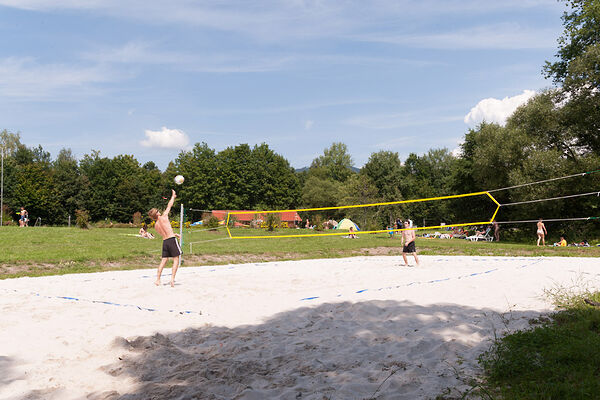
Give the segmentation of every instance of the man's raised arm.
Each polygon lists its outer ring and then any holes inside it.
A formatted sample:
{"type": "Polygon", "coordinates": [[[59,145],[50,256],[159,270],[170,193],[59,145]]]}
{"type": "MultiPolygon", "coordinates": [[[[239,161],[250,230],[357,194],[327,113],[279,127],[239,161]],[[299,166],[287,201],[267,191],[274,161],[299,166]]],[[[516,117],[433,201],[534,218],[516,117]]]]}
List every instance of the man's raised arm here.
{"type": "Polygon", "coordinates": [[[164,215],[169,215],[171,208],[173,205],[176,197],[176,193],[173,189],[172,191],[172,195],[169,201],[165,210],[164,211],[164,215]]]}

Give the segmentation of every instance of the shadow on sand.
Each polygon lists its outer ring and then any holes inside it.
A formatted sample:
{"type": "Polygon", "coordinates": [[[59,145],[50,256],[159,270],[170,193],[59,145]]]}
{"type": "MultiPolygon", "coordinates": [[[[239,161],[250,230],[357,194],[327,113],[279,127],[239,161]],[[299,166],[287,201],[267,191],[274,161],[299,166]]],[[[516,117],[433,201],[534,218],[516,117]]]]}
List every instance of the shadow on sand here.
{"type": "Polygon", "coordinates": [[[122,338],[115,339],[116,352],[122,360],[102,368],[113,376],[132,377],[138,381],[138,389],[131,393],[90,393],[90,399],[299,399],[341,399],[346,400],[379,399],[433,399],[442,394],[445,399],[459,398],[471,386],[466,382],[480,372],[476,359],[479,354],[489,348],[490,340],[508,330],[527,326],[527,320],[540,314],[535,312],[512,312],[508,315],[501,315],[491,310],[452,305],[419,306],[408,302],[384,301],[368,301],[357,303],[330,303],[280,313],[261,324],[233,328],[213,327],[186,330],[166,335],[157,334],[128,341],[122,338]]]}

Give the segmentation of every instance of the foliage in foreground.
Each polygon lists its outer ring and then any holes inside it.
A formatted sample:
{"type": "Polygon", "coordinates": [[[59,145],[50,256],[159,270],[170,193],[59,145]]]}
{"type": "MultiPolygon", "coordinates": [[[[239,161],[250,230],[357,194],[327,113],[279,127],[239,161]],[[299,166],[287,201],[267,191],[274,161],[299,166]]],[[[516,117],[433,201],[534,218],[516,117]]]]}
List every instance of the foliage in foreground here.
{"type": "MultiPolygon", "coordinates": [[[[578,295],[572,301],[564,302],[570,307],[553,315],[552,319],[542,325],[529,330],[516,332],[496,341],[490,350],[480,357],[480,362],[485,370],[487,381],[488,397],[507,399],[595,399],[600,398],[600,309],[585,305],[578,295]]],[[[600,292],[589,296],[594,301],[600,301],[600,292]]]]}

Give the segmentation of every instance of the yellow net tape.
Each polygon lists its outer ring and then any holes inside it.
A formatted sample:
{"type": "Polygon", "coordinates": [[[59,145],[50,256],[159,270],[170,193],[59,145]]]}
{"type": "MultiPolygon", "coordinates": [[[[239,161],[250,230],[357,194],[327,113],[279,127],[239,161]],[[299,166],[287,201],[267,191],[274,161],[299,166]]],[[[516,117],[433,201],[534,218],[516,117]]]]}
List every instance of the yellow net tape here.
{"type": "MultiPolygon", "coordinates": [[[[455,224],[450,224],[434,226],[407,228],[411,230],[434,229],[439,229],[447,227],[459,227],[472,225],[492,224],[501,205],[488,191],[483,191],[457,195],[443,196],[429,198],[367,204],[329,207],[311,208],[288,210],[252,211],[253,213],[258,214],[278,213],[287,212],[295,212],[318,211],[380,206],[391,205],[414,203],[439,200],[452,199],[484,195],[487,195],[497,206],[490,220],[481,222],[474,222],[455,224]]],[[[348,235],[348,232],[320,233],[292,235],[232,236],[229,226],[230,216],[238,214],[248,214],[248,211],[234,211],[227,214],[226,226],[228,234],[231,239],[250,239],[304,237],[327,236],[335,236],[348,235]]],[[[384,230],[358,231],[352,232],[354,234],[380,233],[393,231],[396,232],[407,230],[408,229],[386,229],[384,230]]]]}

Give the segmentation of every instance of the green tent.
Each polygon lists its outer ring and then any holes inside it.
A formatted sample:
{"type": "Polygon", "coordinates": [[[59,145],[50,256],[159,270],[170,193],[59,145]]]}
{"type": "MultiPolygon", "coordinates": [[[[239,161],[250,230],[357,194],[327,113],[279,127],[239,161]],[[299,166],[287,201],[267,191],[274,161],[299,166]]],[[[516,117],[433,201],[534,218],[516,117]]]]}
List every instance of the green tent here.
{"type": "Polygon", "coordinates": [[[359,231],[360,229],[357,224],[350,220],[351,219],[343,218],[334,229],[340,229],[349,230],[350,226],[354,228],[354,230],[359,231]]]}

